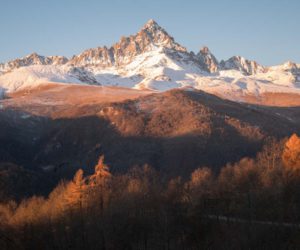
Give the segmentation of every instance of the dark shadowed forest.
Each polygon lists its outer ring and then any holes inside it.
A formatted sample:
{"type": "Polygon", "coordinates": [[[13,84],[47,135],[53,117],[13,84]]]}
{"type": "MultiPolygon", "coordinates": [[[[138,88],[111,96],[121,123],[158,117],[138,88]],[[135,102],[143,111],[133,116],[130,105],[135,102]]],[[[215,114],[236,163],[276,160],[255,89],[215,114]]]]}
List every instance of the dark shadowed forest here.
{"type": "Polygon", "coordinates": [[[125,173],[112,174],[102,155],[93,174],[88,176],[80,168],[71,181],[61,181],[48,197],[35,196],[19,201],[7,200],[0,205],[0,249],[152,249],[300,249],[300,174],[299,139],[295,134],[288,139],[277,141],[271,138],[254,158],[244,158],[233,164],[228,163],[217,173],[213,173],[210,168],[203,166],[196,169],[189,178],[178,177],[167,179],[151,165],[134,166],[125,173]]]}

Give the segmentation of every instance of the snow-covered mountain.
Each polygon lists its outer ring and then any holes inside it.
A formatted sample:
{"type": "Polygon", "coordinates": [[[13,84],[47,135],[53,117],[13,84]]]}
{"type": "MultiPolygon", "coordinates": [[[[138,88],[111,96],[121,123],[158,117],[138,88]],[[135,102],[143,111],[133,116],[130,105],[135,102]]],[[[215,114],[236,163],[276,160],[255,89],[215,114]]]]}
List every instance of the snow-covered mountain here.
{"type": "Polygon", "coordinates": [[[297,64],[290,62],[278,66],[268,67],[263,66],[239,56],[235,56],[225,61],[223,60],[219,62],[207,47],[203,47],[197,54],[190,52],[178,43],[162,28],[153,20],[149,20],[137,34],[127,37],[122,37],[119,42],[109,48],[101,47],[89,49],[70,59],[60,56],[44,57],[34,53],[26,57],[9,62],[0,65],[0,87],[8,92],[12,92],[28,88],[33,88],[43,83],[55,82],[119,86],[138,89],[150,89],[160,91],[183,87],[193,87],[231,99],[239,101],[246,101],[245,96],[253,96],[258,98],[265,93],[287,93],[300,94],[300,68],[297,64]]]}
{"type": "Polygon", "coordinates": [[[122,37],[119,42],[115,44],[109,48],[105,47],[101,48],[89,49],[77,56],[74,56],[69,62],[70,65],[79,66],[96,66],[101,67],[118,66],[125,65],[134,61],[136,56],[155,50],[158,48],[164,48],[179,52],[187,53],[186,49],[180,45],[176,43],[172,37],[162,28],[153,20],[147,22],[137,34],[129,37],[122,37]]]}
{"type": "Polygon", "coordinates": [[[246,75],[252,75],[254,74],[266,72],[266,70],[264,66],[258,64],[256,61],[251,61],[244,58],[240,56],[234,56],[225,61],[221,61],[220,66],[221,68],[225,70],[229,69],[234,69],[239,71],[246,75]]]}
{"type": "Polygon", "coordinates": [[[17,68],[34,65],[62,65],[68,62],[68,58],[61,56],[48,56],[50,57],[41,56],[36,53],[33,53],[23,58],[18,59],[2,64],[0,64],[0,73],[4,73],[9,72],[17,68]]]}
{"type": "Polygon", "coordinates": [[[220,66],[216,58],[210,51],[208,47],[203,47],[199,52],[197,55],[202,66],[205,70],[211,73],[216,72],[220,69],[220,66]]]}

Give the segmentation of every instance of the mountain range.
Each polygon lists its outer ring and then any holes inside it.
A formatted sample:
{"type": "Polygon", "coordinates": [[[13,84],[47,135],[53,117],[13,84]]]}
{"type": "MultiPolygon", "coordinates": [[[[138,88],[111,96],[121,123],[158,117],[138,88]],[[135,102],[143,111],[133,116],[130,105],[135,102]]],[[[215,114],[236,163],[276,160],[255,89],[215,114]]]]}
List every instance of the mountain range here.
{"type": "Polygon", "coordinates": [[[181,176],[187,179],[197,167],[207,166],[217,173],[228,163],[237,162],[245,157],[255,157],[270,140],[281,140],[295,133],[300,134],[300,66],[290,61],[280,66],[266,67],[236,55],[225,61],[218,61],[206,46],[197,53],[190,52],[178,43],[162,28],[152,19],[134,36],[124,37],[110,48],[102,47],[87,50],[69,59],[62,56],[45,57],[34,53],[29,56],[0,65],[0,86],[4,95],[0,102],[0,183],[19,183],[17,191],[2,188],[3,197],[14,195],[24,196],[38,194],[46,194],[63,179],[70,179],[78,169],[83,169],[87,174],[91,174],[100,156],[105,154],[105,160],[111,168],[112,173],[125,172],[133,166],[150,165],[157,169],[166,179],[181,176]]]}
{"type": "Polygon", "coordinates": [[[175,88],[192,88],[202,90],[230,100],[279,106],[300,105],[300,65],[292,62],[287,62],[281,65],[268,67],[261,65],[254,61],[248,60],[240,56],[234,56],[226,60],[218,61],[207,47],[202,47],[198,53],[190,52],[184,47],[176,42],[168,33],[153,20],[149,20],[137,34],[121,38],[119,42],[109,47],[101,47],[89,49],[69,59],[63,56],[42,56],[35,53],[0,65],[0,89],[2,93],[10,93],[22,90],[35,88],[46,83],[67,83],[88,84],[106,86],[117,86],[142,90],[163,91],[175,88]]]}

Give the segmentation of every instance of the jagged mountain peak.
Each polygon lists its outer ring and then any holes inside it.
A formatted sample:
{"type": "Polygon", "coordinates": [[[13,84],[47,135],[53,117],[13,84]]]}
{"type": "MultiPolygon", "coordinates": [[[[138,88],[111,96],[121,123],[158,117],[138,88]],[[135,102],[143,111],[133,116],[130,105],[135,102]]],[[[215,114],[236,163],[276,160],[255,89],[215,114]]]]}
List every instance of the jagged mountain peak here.
{"type": "Polygon", "coordinates": [[[219,67],[219,63],[215,56],[212,54],[207,46],[203,46],[200,50],[197,56],[203,69],[211,73],[216,72],[218,71],[219,67]]]}
{"type": "Polygon", "coordinates": [[[149,19],[151,20],[148,20],[145,24],[142,29],[152,29],[157,28],[155,29],[159,28],[162,29],[154,19],[149,19]]]}
{"type": "Polygon", "coordinates": [[[159,46],[164,47],[169,49],[173,49],[182,52],[187,52],[186,48],[175,42],[174,38],[170,35],[168,33],[165,29],[160,26],[157,22],[152,19],[150,19],[135,36],[133,36],[135,40],[140,41],[138,40],[143,39],[149,42],[151,46],[159,46]]]}
{"type": "Polygon", "coordinates": [[[38,85],[44,82],[58,82],[85,83],[105,85],[114,85],[138,89],[164,90],[181,87],[191,87],[236,100],[242,100],[248,94],[262,95],[269,92],[300,93],[300,66],[290,61],[281,65],[269,67],[264,67],[255,62],[240,56],[234,56],[225,61],[219,62],[207,46],[202,47],[197,54],[188,51],[174,40],[157,22],[151,19],[135,34],[121,37],[120,41],[109,47],[99,47],[86,50],[70,59],[58,56],[42,56],[37,53],[33,53],[22,58],[0,65],[0,87],[10,92],[38,85]]]}
{"type": "Polygon", "coordinates": [[[65,64],[69,61],[66,57],[62,56],[42,56],[35,52],[21,58],[18,58],[3,64],[0,64],[0,73],[6,73],[18,68],[23,67],[35,65],[61,65],[65,64]]]}
{"type": "Polygon", "coordinates": [[[15,59],[7,63],[9,63],[21,61],[25,61],[29,62],[29,60],[33,60],[31,61],[37,63],[41,64],[43,60],[44,62],[45,57],[38,54],[39,53],[34,52],[32,53],[27,55],[20,58],[15,59]]]}
{"type": "Polygon", "coordinates": [[[140,33],[147,32],[147,33],[152,35],[153,37],[158,36],[162,33],[167,37],[168,37],[173,40],[174,40],[174,38],[170,36],[164,28],[158,24],[155,20],[151,19],[144,24],[144,25],[138,32],[135,36],[138,36],[140,33]]]}
{"type": "Polygon", "coordinates": [[[211,53],[208,47],[206,46],[202,46],[204,47],[201,47],[199,52],[203,54],[211,54],[211,53]]]}
{"type": "Polygon", "coordinates": [[[225,70],[232,69],[238,70],[239,71],[246,75],[253,75],[253,74],[265,72],[265,68],[261,65],[259,64],[255,61],[249,60],[241,56],[234,56],[225,61],[223,59],[220,63],[220,67],[225,70]]]}
{"type": "Polygon", "coordinates": [[[85,66],[90,65],[94,66],[103,67],[119,66],[127,64],[133,61],[135,57],[144,53],[153,51],[160,48],[172,50],[176,52],[182,52],[187,53],[187,49],[175,42],[174,38],[171,36],[160,26],[152,19],[143,26],[139,32],[134,35],[128,36],[129,37],[122,36],[120,40],[109,48],[105,47],[100,47],[87,50],[71,59],[69,63],[76,66],[85,66]]]}
{"type": "Polygon", "coordinates": [[[32,53],[27,55],[21,58],[19,58],[9,62],[8,63],[12,62],[25,61],[29,63],[31,59],[33,61],[31,61],[33,65],[36,64],[46,65],[51,64],[65,64],[68,60],[66,57],[62,56],[43,56],[35,52],[32,53]]]}
{"type": "Polygon", "coordinates": [[[22,58],[38,57],[41,57],[41,55],[37,54],[39,53],[34,52],[30,54],[29,54],[22,58]]]}

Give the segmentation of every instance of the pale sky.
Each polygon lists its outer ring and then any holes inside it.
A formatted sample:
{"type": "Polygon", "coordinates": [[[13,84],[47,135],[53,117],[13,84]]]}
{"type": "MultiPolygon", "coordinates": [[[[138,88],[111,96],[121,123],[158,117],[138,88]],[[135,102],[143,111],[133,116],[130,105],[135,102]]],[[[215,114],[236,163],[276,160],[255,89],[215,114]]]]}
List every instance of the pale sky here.
{"type": "Polygon", "coordinates": [[[0,0],[0,28],[1,32],[0,41],[0,63],[36,52],[42,55],[63,55],[69,57],[86,49],[105,45],[109,46],[118,41],[121,36],[134,34],[150,19],[156,20],[176,41],[190,50],[196,52],[204,45],[208,46],[218,59],[227,59],[234,55],[240,55],[258,62],[264,65],[273,65],[282,63],[289,60],[300,63],[300,0],[294,0],[171,0],[73,0],[53,0],[49,1],[35,0],[0,0]]]}

